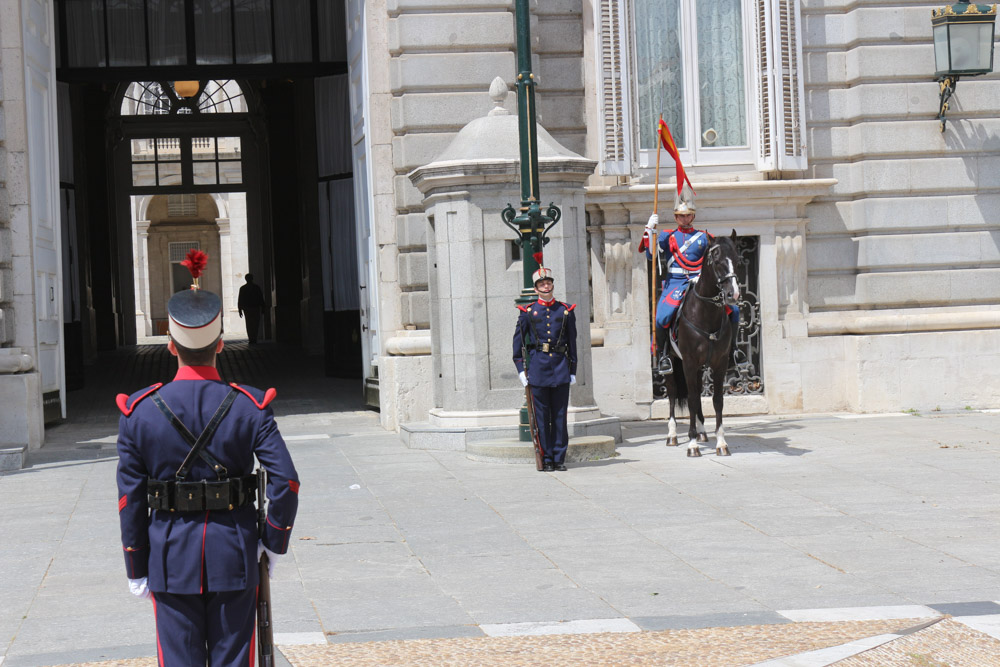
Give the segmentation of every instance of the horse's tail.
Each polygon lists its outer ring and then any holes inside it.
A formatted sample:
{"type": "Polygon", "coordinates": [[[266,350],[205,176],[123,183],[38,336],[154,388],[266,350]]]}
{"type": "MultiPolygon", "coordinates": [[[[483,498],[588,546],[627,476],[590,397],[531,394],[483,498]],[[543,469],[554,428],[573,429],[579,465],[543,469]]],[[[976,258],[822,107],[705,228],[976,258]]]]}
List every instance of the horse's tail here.
{"type": "Polygon", "coordinates": [[[674,358],[673,370],[674,396],[680,409],[686,409],[688,401],[688,388],[686,378],[684,371],[684,363],[680,358],[674,358]]]}

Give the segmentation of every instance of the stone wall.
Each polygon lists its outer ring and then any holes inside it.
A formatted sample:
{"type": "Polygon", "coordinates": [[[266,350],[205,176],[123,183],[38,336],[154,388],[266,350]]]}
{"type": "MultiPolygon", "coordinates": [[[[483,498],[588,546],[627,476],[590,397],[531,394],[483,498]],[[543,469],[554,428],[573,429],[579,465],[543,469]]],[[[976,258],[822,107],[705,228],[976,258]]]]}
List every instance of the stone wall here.
{"type": "MultiPolygon", "coordinates": [[[[781,192],[783,181],[766,181],[753,188],[766,195],[757,211],[724,210],[740,203],[714,199],[713,191],[726,185],[692,169],[700,197],[698,224],[714,231],[715,218],[727,220],[741,233],[760,234],[760,288],[764,398],[753,403],[740,398],[726,404],[736,412],[888,411],[1000,407],[1000,379],[995,372],[1000,341],[1000,124],[995,113],[1000,74],[963,79],[952,101],[944,134],[937,120],[939,85],[935,82],[930,10],[941,3],[924,1],[901,6],[868,0],[805,0],[801,7],[808,142],[808,169],[800,183],[815,183],[814,196],[799,209],[789,206],[793,192],[781,192]]],[[[620,415],[632,402],[641,414],[643,399],[605,369],[606,382],[601,383],[602,361],[622,369],[636,353],[635,341],[648,337],[649,325],[629,316],[630,308],[649,313],[638,300],[647,297],[617,253],[649,210],[641,207],[641,186],[608,187],[595,177],[588,192],[596,326],[604,345],[595,348],[596,395],[603,410],[620,415]]],[[[633,173],[633,184],[649,175],[633,173]]],[[[662,414],[655,401],[650,413],[662,414]]]]}
{"type": "Polygon", "coordinates": [[[26,118],[20,4],[19,0],[0,0],[0,407],[0,470],[16,469],[22,466],[28,451],[39,448],[44,438],[40,382],[36,366],[35,322],[31,219],[29,213],[29,191],[26,118]]]}
{"type": "Polygon", "coordinates": [[[11,36],[12,31],[18,24],[13,20],[16,16],[16,4],[10,0],[0,0],[0,347],[10,346],[13,335],[13,319],[12,302],[13,298],[12,265],[9,194],[6,185],[8,169],[7,165],[8,161],[6,133],[7,120],[6,85],[6,74],[13,69],[13,63],[20,62],[19,53],[8,54],[9,49],[5,47],[11,36]]]}
{"type": "Polygon", "coordinates": [[[808,204],[805,246],[808,278],[804,330],[786,326],[783,370],[789,387],[797,385],[798,402],[771,404],[777,409],[874,411],[994,406],[1000,405],[1000,380],[993,371],[1000,338],[1000,126],[995,115],[999,75],[963,79],[952,99],[945,133],[937,120],[939,85],[935,82],[930,13],[940,2],[920,2],[905,6],[884,6],[881,2],[804,2],[803,23],[810,175],[838,179],[831,191],[808,204]]]}
{"type": "MultiPolygon", "coordinates": [[[[487,92],[494,77],[501,76],[511,89],[504,106],[515,112],[516,51],[512,0],[380,0],[366,4],[369,24],[368,33],[372,183],[375,200],[372,222],[376,238],[379,273],[379,319],[383,355],[379,370],[380,394],[391,402],[382,406],[382,426],[397,429],[400,422],[423,420],[431,404],[417,400],[396,401],[394,397],[408,395],[429,382],[429,366],[420,356],[430,353],[430,304],[428,287],[427,222],[421,194],[406,176],[414,169],[433,162],[465,124],[484,115],[493,105],[487,92]],[[422,342],[413,333],[423,331],[422,342]]],[[[538,121],[571,150],[582,150],[587,135],[583,115],[583,24],[581,4],[576,0],[532,4],[533,71],[541,78],[538,90],[538,121]]],[[[510,199],[515,202],[520,194],[512,187],[510,199]]]]}
{"type": "Polygon", "coordinates": [[[1000,75],[962,79],[952,100],[945,133],[936,121],[940,86],[935,82],[930,13],[940,2],[917,2],[902,6],[847,2],[806,2],[802,10],[811,175],[838,179],[830,194],[809,205],[808,245],[809,305],[812,312],[939,306],[971,306],[1000,303],[1000,120],[995,117],[1000,75]]]}

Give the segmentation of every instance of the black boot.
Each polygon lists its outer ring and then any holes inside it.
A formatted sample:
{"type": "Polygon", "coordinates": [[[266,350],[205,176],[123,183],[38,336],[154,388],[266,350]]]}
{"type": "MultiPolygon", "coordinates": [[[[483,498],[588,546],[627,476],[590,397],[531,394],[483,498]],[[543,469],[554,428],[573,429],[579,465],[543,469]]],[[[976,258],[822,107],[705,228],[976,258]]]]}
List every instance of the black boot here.
{"type": "Polygon", "coordinates": [[[732,324],[731,329],[731,339],[729,361],[729,365],[728,370],[739,370],[740,365],[737,359],[737,354],[743,356],[741,351],[739,353],[737,346],[738,326],[732,324]]]}
{"type": "Polygon", "coordinates": [[[668,341],[668,330],[657,326],[656,331],[657,365],[657,371],[663,375],[673,374],[672,360],[669,354],[668,341]]]}

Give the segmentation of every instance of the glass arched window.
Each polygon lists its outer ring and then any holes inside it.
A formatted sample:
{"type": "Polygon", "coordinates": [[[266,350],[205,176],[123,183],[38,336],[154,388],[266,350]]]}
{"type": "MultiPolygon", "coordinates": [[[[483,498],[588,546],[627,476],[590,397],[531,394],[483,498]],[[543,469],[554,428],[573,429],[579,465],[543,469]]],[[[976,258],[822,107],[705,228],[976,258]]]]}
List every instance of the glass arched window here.
{"type": "Polygon", "coordinates": [[[182,97],[175,89],[175,82],[158,81],[136,82],[129,84],[123,97],[120,112],[122,116],[147,115],[230,113],[246,113],[248,110],[245,96],[239,84],[233,80],[209,80],[198,82],[188,82],[197,85],[197,91],[192,97],[182,97]]]}

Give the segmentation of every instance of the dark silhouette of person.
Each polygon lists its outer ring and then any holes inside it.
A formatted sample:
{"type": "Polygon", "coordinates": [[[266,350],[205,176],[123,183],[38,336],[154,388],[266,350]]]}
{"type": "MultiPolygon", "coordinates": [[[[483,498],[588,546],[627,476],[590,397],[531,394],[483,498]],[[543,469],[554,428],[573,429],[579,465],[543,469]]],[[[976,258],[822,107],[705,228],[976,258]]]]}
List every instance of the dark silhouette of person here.
{"type": "Polygon", "coordinates": [[[253,282],[253,274],[249,273],[245,277],[246,283],[240,288],[238,296],[238,310],[241,318],[245,316],[247,333],[250,344],[256,344],[262,311],[266,304],[261,288],[253,282]]]}

